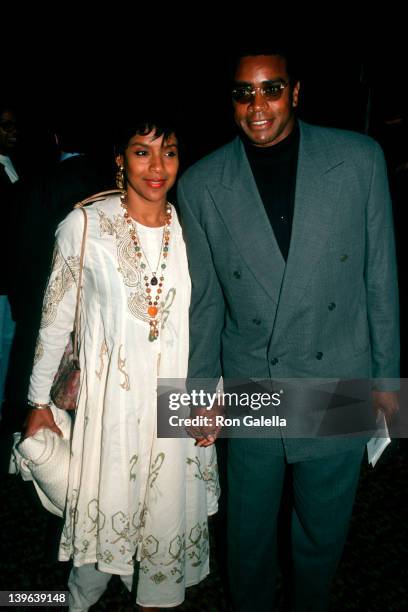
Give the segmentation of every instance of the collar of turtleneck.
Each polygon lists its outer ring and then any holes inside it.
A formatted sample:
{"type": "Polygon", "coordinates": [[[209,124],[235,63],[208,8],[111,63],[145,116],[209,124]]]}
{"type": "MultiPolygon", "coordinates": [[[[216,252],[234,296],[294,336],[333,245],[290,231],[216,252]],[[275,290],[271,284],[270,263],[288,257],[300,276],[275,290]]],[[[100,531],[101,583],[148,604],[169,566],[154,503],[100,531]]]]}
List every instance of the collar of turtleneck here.
{"type": "Polygon", "coordinates": [[[267,165],[284,163],[290,160],[297,153],[299,142],[300,132],[298,123],[296,121],[294,128],[286,138],[274,145],[267,147],[259,147],[254,145],[248,141],[244,141],[245,150],[248,158],[251,163],[263,165],[267,165]]]}

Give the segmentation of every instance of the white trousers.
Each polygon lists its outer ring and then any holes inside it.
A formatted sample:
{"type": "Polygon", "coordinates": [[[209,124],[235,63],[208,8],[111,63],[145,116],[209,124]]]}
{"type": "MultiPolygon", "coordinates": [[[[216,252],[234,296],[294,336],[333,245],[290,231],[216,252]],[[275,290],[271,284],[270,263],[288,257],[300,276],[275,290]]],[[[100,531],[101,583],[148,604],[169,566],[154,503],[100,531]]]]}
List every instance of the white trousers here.
{"type": "MultiPolygon", "coordinates": [[[[70,573],[68,583],[68,587],[70,592],[69,599],[69,612],[87,612],[91,606],[97,602],[105,591],[112,576],[112,574],[99,571],[94,564],[88,564],[78,567],[73,567],[70,573]]],[[[120,578],[130,592],[131,591],[133,579],[133,575],[121,575],[120,578]]]]}

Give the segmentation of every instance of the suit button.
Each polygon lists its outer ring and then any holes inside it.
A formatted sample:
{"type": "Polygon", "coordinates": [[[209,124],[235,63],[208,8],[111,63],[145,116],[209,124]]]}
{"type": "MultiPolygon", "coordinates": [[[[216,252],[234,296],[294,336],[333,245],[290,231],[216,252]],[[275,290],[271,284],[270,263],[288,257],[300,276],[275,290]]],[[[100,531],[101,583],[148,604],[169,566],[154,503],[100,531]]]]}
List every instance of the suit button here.
{"type": "Polygon", "coordinates": [[[241,277],[241,272],[237,270],[233,272],[233,276],[237,279],[240,279],[241,277]]]}
{"type": "Polygon", "coordinates": [[[348,255],[347,254],[343,254],[342,256],[341,254],[340,260],[341,262],[345,262],[348,258],[348,255]]]}
{"type": "Polygon", "coordinates": [[[271,361],[272,366],[273,365],[276,365],[279,361],[277,358],[273,358],[271,361]]]}
{"type": "Polygon", "coordinates": [[[251,321],[256,325],[260,325],[261,324],[261,320],[256,318],[251,321]]]}
{"type": "Polygon", "coordinates": [[[316,355],[316,359],[321,360],[323,356],[323,353],[321,352],[317,352],[316,355]]]}
{"type": "Polygon", "coordinates": [[[328,307],[329,310],[332,311],[336,308],[336,304],[333,302],[329,304],[328,307]]]}

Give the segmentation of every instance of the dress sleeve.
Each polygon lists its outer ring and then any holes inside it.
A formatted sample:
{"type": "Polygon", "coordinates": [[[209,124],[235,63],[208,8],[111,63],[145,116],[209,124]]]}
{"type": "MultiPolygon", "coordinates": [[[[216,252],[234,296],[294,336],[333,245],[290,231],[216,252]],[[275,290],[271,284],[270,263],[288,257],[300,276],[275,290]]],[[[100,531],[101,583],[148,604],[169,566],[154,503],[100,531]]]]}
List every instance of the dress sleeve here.
{"type": "Polygon", "coordinates": [[[42,311],[42,318],[35,351],[33,368],[30,380],[28,396],[29,400],[36,403],[49,403],[50,397],[50,390],[61,359],[73,328],[75,315],[77,286],[80,266],[80,255],[84,223],[82,210],[76,209],[69,214],[57,228],[53,260],[50,274],[45,292],[42,311]]]}

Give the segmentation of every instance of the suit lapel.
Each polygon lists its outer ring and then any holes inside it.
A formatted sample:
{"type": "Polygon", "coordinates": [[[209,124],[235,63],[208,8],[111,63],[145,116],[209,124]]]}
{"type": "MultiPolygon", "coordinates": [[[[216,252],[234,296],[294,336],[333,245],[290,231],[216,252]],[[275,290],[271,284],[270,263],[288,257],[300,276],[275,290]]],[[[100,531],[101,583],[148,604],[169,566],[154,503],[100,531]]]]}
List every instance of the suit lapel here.
{"type": "Polygon", "coordinates": [[[239,253],[243,258],[253,274],[255,279],[264,289],[274,302],[278,303],[282,280],[285,268],[285,264],[260,197],[254,178],[241,141],[238,137],[231,144],[234,154],[226,156],[221,185],[211,190],[213,200],[239,253]]]}
{"type": "Polygon", "coordinates": [[[324,251],[333,223],[334,215],[338,204],[341,182],[338,178],[338,173],[342,171],[343,159],[337,157],[325,143],[322,137],[315,138],[313,128],[299,121],[301,130],[296,185],[294,214],[290,247],[283,281],[280,301],[275,324],[275,330],[283,329],[293,310],[297,308],[304,295],[307,286],[324,251]]]}
{"type": "Polygon", "coordinates": [[[209,189],[213,200],[239,253],[245,261],[257,282],[261,285],[272,300],[279,305],[275,322],[275,330],[282,329],[304,295],[306,288],[324,250],[329,236],[338,202],[341,183],[338,176],[344,161],[325,142],[321,132],[316,139],[315,128],[299,121],[301,132],[295,194],[295,205],[290,248],[286,265],[279,248],[254,180],[241,140],[237,137],[231,144],[232,153],[226,155],[220,184],[209,189]]]}

